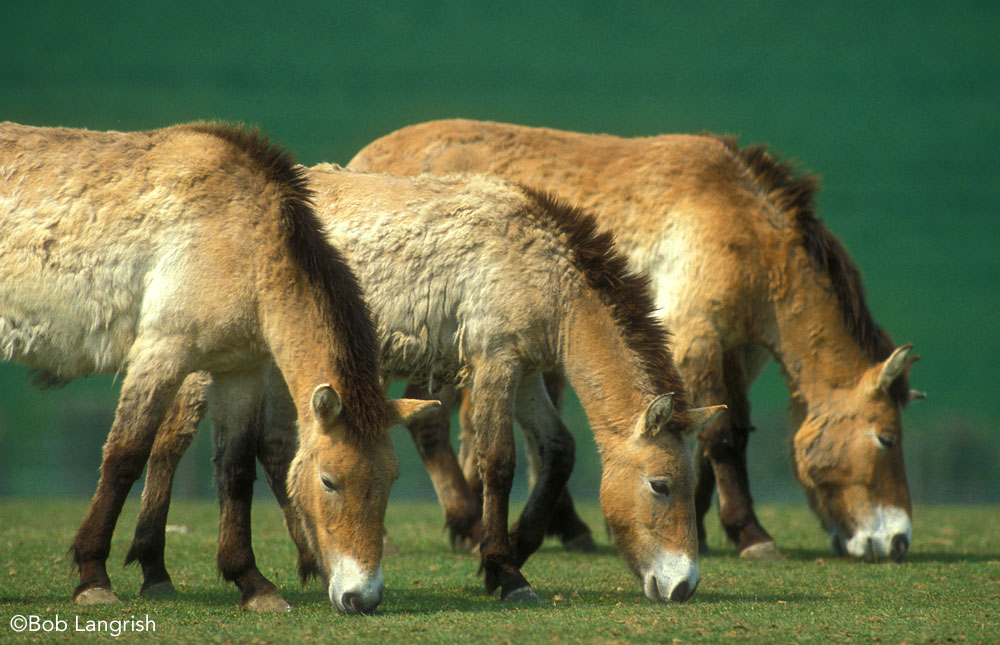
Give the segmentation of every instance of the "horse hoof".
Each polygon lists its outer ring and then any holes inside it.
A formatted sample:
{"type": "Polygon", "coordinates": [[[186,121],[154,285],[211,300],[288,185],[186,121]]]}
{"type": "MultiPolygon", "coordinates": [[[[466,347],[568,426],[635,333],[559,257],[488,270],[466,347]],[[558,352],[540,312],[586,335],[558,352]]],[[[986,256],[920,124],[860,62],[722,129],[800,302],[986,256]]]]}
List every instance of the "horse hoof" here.
{"type": "Polygon", "coordinates": [[[141,597],[152,598],[156,598],[176,595],[177,591],[170,581],[168,580],[156,583],[143,587],[140,593],[141,597]]]}
{"type": "Polygon", "coordinates": [[[242,606],[244,610],[260,613],[283,613],[290,612],[292,608],[277,592],[271,592],[265,594],[253,597],[242,606]]]}
{"type": "Polygon", "coordinates": [[[777,561],[786,559],[786,557],[777,547],[773,541],[768,541],[755,544],[743,549],[740,553],[740,558],[751,561],[777,561]]]}
{"type": "Polygon", "coordinates": [[[529,586],[514,590],[501,599],[506,603],[529,605],[527,604],[541,604],[541,600],[529,586]]]}
{"type": "Polygon", "coordinates": [[[564,541],[563,546],[568,551],[575,552],[592,553],[597,551],[597,546],[590,533],[586,532],[564,541]]]}
{"type": "Polygon", "coordinates": [[[100,605],[121,604],[120,599],[110,589],[101,587],[95,587],[85,590],[76,595],[73,600],[75,604],[82,605],[100,605]]]}

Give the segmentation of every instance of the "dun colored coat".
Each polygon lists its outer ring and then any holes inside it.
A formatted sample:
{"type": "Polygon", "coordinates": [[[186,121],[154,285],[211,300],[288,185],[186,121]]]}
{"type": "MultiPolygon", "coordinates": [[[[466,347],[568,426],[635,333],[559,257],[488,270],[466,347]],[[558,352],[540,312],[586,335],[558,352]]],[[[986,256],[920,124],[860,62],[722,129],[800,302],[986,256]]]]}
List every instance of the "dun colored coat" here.
{"type": "MultiPolygon", "coordinates": [[[[329,239],[342,249],[359,278],[378,322],[381,368],[386,380],[404,379],[413,384],[467,386],[475,403],[477,459],[484,495],[481,558],[488,592],[500,587],[503,600],[538,601],[519,569],[544,538],[545,525],[573,467],[573,441],[545,392],[541,374],[549,369],[562,371],[579,394],[603,458],[601,501],[611,532],[651,600],[684,601],[692,595],[699,581],[693,509],[694,470],[682,435],[712,418],[717,410],[689,408],[668,350],[666,334],[655,319],[645,280],[629,273],[608,235],[598,233],[592,218],[543,196],[488,177],[415,179],[358,173],[321,164],[308,174],[329,239]],[[516,529],[508,533],[508,500],[514,469],[513,421],[515,417],[547,458],[516,529]]],[[[194,424],[164,432],[176,441],[165,453],[178,456],[190,440],[194,424]]],[[[172,467],[151,464],[146,488],[168,486],[172,467]]],[[[144,507],[138,525],[162,533],[163,512],[144,507]]],[[[309,478],[296,459],[288,479],[292,491],[309,478]]],[[[287,436],[295,413],[269,428],[267,436],[287,436]]],[[[335,495],[342,485],[335,469],[322,483],[335,495]]],[[[303,533],[312,541],[314,530],[305,526],[303,533]]]]}
{"type": "MultiPolygon", "coordinates": [[[[293,497],[313,526],[331,527],[350,522],[357,528],[351,537],[336,532],[312,554],[329,575],[331,594],[381,596],[381,575],[376,566],[365,567],[362,575],[344,574],[358,563],[380,560],[382,518],[397,463],[387,431],[401,411],[386,400],[379,381],[375,330],[353,274],[320,232],[302,170],[261,135],[219,125],[193,124],[146,132],[126,133],[31,127],[4,122],[0,131],[0,356],[42,370],[51,383],[93,373],[124,372],[119,405],[106,443],[97,492],[71,547],[81,579],[72,596],[77,603],[117,602],[105,568],[113,530],[128,490],[141,473],[172,401],[192,401],[192,392],[204,393],[204,370],[214,381],[208,393],[219,438],[216,462],[221,512],[218,565],[223,577],[240,587],[242,607],[266,610],[288,609],[273,585],[257,569],[249,541],[255,438],[262,420],[269,364],[278,363],[301,422],[298,462],[319,464],[340,463],[351,476],[352,493],[369,501],[366,509],[320,509],[310,503],[308,490],[293,491],[293,497]]],[[[272,481],[284,482],[284,471],[269,470],[272,481]]],[[[170,422],[184,421],[184,412],[175,407],[170,422]]]]}
{"type": "Polygon", "coordinates": [[[697,505],[699,535],[704,545],[704,519],[717,483],[722,526],[744,557],[763,559],[782,556],[754,513],[747,475],[745,450],[751,426],[748,388],[770,357],[782,364],[791,395],[795,429],[791,455],[794,472],[837,549],[867,559],[902,558],[911,540],[911,506],[903,459],[900,408],[908,402],[909,344],[897,349],[866,308],[861,277],[844,248],[814,214],[815,178],[800,175],[759,147],[740,149],[734,140],[712,136],[669,135],[635,139],[451,119],[403,128],[368,145],[349,164],[354,169],[401,174],[487,172],[547,191],[592,213],[600,225],[613,233],[633,269],[650,274],[658,314],[673,334],[675,357],[694,404],[726,402],[729,411],[699,434],[697,505]]]}

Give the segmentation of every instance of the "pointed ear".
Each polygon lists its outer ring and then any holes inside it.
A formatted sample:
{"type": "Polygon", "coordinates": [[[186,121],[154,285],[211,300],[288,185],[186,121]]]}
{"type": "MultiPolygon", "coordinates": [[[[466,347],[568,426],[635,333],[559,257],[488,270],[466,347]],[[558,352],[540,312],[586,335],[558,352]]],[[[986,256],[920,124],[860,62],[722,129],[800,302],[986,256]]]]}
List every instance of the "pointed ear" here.
{"type": "Polygon", "coordinates": [[[393,423],[400,423],[405,424],[429,414],[432,410],[441,409],[441,402],[437,400],[407,399],[399,399],[391,401],[396,411],[396,417],[393,423]]]}
{"type": "Polygon", "coordinates": [[[688,433],[697,433],[701,429],[717,418],[724,411],[729,408],[725,405],[710,406],[689,409],[688,414],[691,420],[688,433]]]}
{"type": "Polygon", "coordinates": [[[673,414],[673,393],[668,393],[657,397],[648,405],[644,413],[642,426],[639,430],[640,435],[650,438],[654,437],[666,426],[673,414]]]}
{"type": "Polygon", "coordinates": [[[912,344],[907,344],[898,348],[881,364],[876,384],[876,390],[887,391],[893,382],[910,367],[912,363],[919,359],[917,355],[908,360],[907,356],[912,348],[912,344]]]}
{"type": "Polygon", "coordinates": [[[334,388],[329,384],[321,384],[314,389],[311,399],[311,406],[314,417],[325,425],[332,423],[340,415],[343,406],[341,398],[334,388]]]}

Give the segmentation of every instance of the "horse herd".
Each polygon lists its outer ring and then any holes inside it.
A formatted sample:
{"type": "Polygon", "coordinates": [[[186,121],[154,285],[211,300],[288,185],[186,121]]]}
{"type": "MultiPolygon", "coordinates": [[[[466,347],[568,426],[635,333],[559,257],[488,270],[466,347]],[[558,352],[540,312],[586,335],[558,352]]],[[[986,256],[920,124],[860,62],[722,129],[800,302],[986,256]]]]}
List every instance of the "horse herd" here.
{"type": "Polygon", "coordinates": [[[841,244],[814,214],[816,181],[758,147],[742,148],[730,137],[673,135],[631,139],[454,119],[407,127],[369,144],[344,168],[325,163],[306,169],[259,133],[215,123],[122,134],[0,123],[0,355],[39,370],[50,383],[99,372],[124,373],[119,404],[104,448],[98,488],[71,547],[80,578],[75,603],[118,603],[105,568],[114,527],[131,485],[147,470],[140,515],[127,561],[141,564],[144,596],[174,591],[164,563],[165,527],[174,472],[206,410],[211,412],[220,516],[217,567],[241,591],[241,608],[280,612],[290,608],[255,564],[250,531],[252,488],[259,459],[297,549],[300,577],[320,577],[334,606],[346,613],[373,612],[382,600],[383,523],[397,464],[388,429],[406,423],[438,493],[453,542],[478,546],[487,590],[510,602],[539,602],[520,568],[549,533],[574,550],[594,547],[589,528],[577,515],[565,486],[574,462],[574,439],[559,417],[559,400],[567,381],[580,399],[602,459],[600,502],[612,537],[651,601],[686,601],[699,585],[698,552],[705,549],[705,517],[717,488],[722,527],[745,559],[781,559],[781,552],[753,511],[745,452],[751,425],[747,390],[768,359],[778,360],[789,385],[793,421],[792,468],[837,552],[872,561],[903,558],[911,540],[911,507],[902,454],[900,408],[923,394],[909,389],[910,345],[897,347],[869,314],[859,273],[841,244]],[[509,529],[508,502],[514,470],[514,420],[524,430],[532,487],[520,519],[509,529]],[[453,405],[460,405],[462,452],[452,451],[448,423],[453,405]],[[385,385],[406,380],[405,399],[386,399],[385,385]],[[694,432],[699,442],[693,460],[685,438],[694,432]]]}

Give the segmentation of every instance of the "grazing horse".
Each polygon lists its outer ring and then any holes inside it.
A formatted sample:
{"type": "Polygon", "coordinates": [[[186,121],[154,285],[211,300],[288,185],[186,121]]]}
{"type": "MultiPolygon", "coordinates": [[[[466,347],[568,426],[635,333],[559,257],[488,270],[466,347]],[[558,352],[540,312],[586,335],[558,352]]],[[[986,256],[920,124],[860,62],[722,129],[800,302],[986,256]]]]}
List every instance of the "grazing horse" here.
{"type": "MultiPolygon", "coordinates": [[[[146,463],[159,426],[191,417],[171,401],[191,401],[194,392],[209,398],[218,435],[216,460],[221,527],[217,562],[222,575],[241,589],[241,606],[255,610],[283,610],[289,607],[256,566],[250,543],[250,505],[255,470],[253,441],[263,418],[269,364],[277,362],[301,422],[298,461],[315,469],[336,462],[348,477],[345,496],[365,501],[330,506],[313,503],[324,492],[311,485],[292,492],[306,519],[325,530],[328,538],[314,545],[313,558],[326,565],[331,594],[358,596],[358,609],[372,608],[381,595],[381,529],[388,493],[398,467],[387,428],[424,403],[387,401],[378,378],[376,332],[354,276],[322,234],[310,201],[305,175],[289,157],[260,134],[216,124],[192,124],[145,132],[127,133],[32,127],[3,122],[0,126],[0,348],[3,358],[41,370],[52,383],[92,373],[125,372],[115,419],[104,447],[100,480],[90,508],[70,548],[81,579],[72,596],[80,604],[117,602],[106,569],[112,534],[126,495],[146,463]],[[211,374],[212,384],[206,395],[202,370],[211,374]]],[[[268,473],[283,483],[283,472],[268,473]]]]}
{"type": "MultiPolygon", "coordinates": [[[[652,601],[686,601],[699,582],[693,509],[694,469],[682,435],[709,421],[719,411],[714,408],[689,409],[669,352],[667,335],[655,320],[646,280],[628,272],[609,235],[598,233],[591,217],[545,196],[490,177],[406,178],[360,173],[321,164],[307,173],[329,238],[342,249],[362,284],[377,321],[384,379],[404,379],[413,384],[468,386],[475,407],[477,458],[483,483],[481,560],[488,593],[500,587],[503,600],[538,602],[519,568],[544,539],[545,523],[572,470],[574,442],[547,396],[541,374],[559,369],[578,392],[603,458],[601,503],[613,537],[652,601]],[[508,532],[508,500],[514,469],[514,418],[547,458],[519,522],[508,532]]],[[[175,465],[151,464],[146,487],[157,486],[150,500],[166,499],[173,469],[196,427],[191,423],[162,434],[175,436],[174,446],[162,448],[175,465]]],[[[165,511],[144,506],[139,521],[144,531],[162,533],[165,511]]],[[[295,415],[265,430],[271,439],[286,435],[295,415]]],[[[292,465],[289,482],[294,491],[298,464],[292,465]]],[[[323,484],[336,492],[340,480],[331,478],[323,484]]]]}
{"type": "Polygon", "coordinates": [[[793,471],[838,551],[866,559],[903,558],[911,538],[911,505],[903,459],[900,408],[923,393],[908,390],[909,345],[897,348],[869,314],[859,273],[842,245],[814,214],[815,178],[800,174],[759,147],[740,148],[732,138],[672,135],[633,139],[452,119],[406,127],[367,145],[348,165],[356,169],[400,174],[486,172],[543,189],[592,213],[600,225],[613,233],[633,269],[649,273],[659,315],[673,334],[675,358],[694,404],[726,402],[729,411],[699,434],[697,502],[699,540],[705,546],[704,518],[718,483],[720,517],[725,532],[747,559],[770,559],[783,557],[754,513],[746,467],[746,445],[751,428],[748,388],[770,357],[781,363],[790,390],[795,429],[791,452],[793,471]]]}

